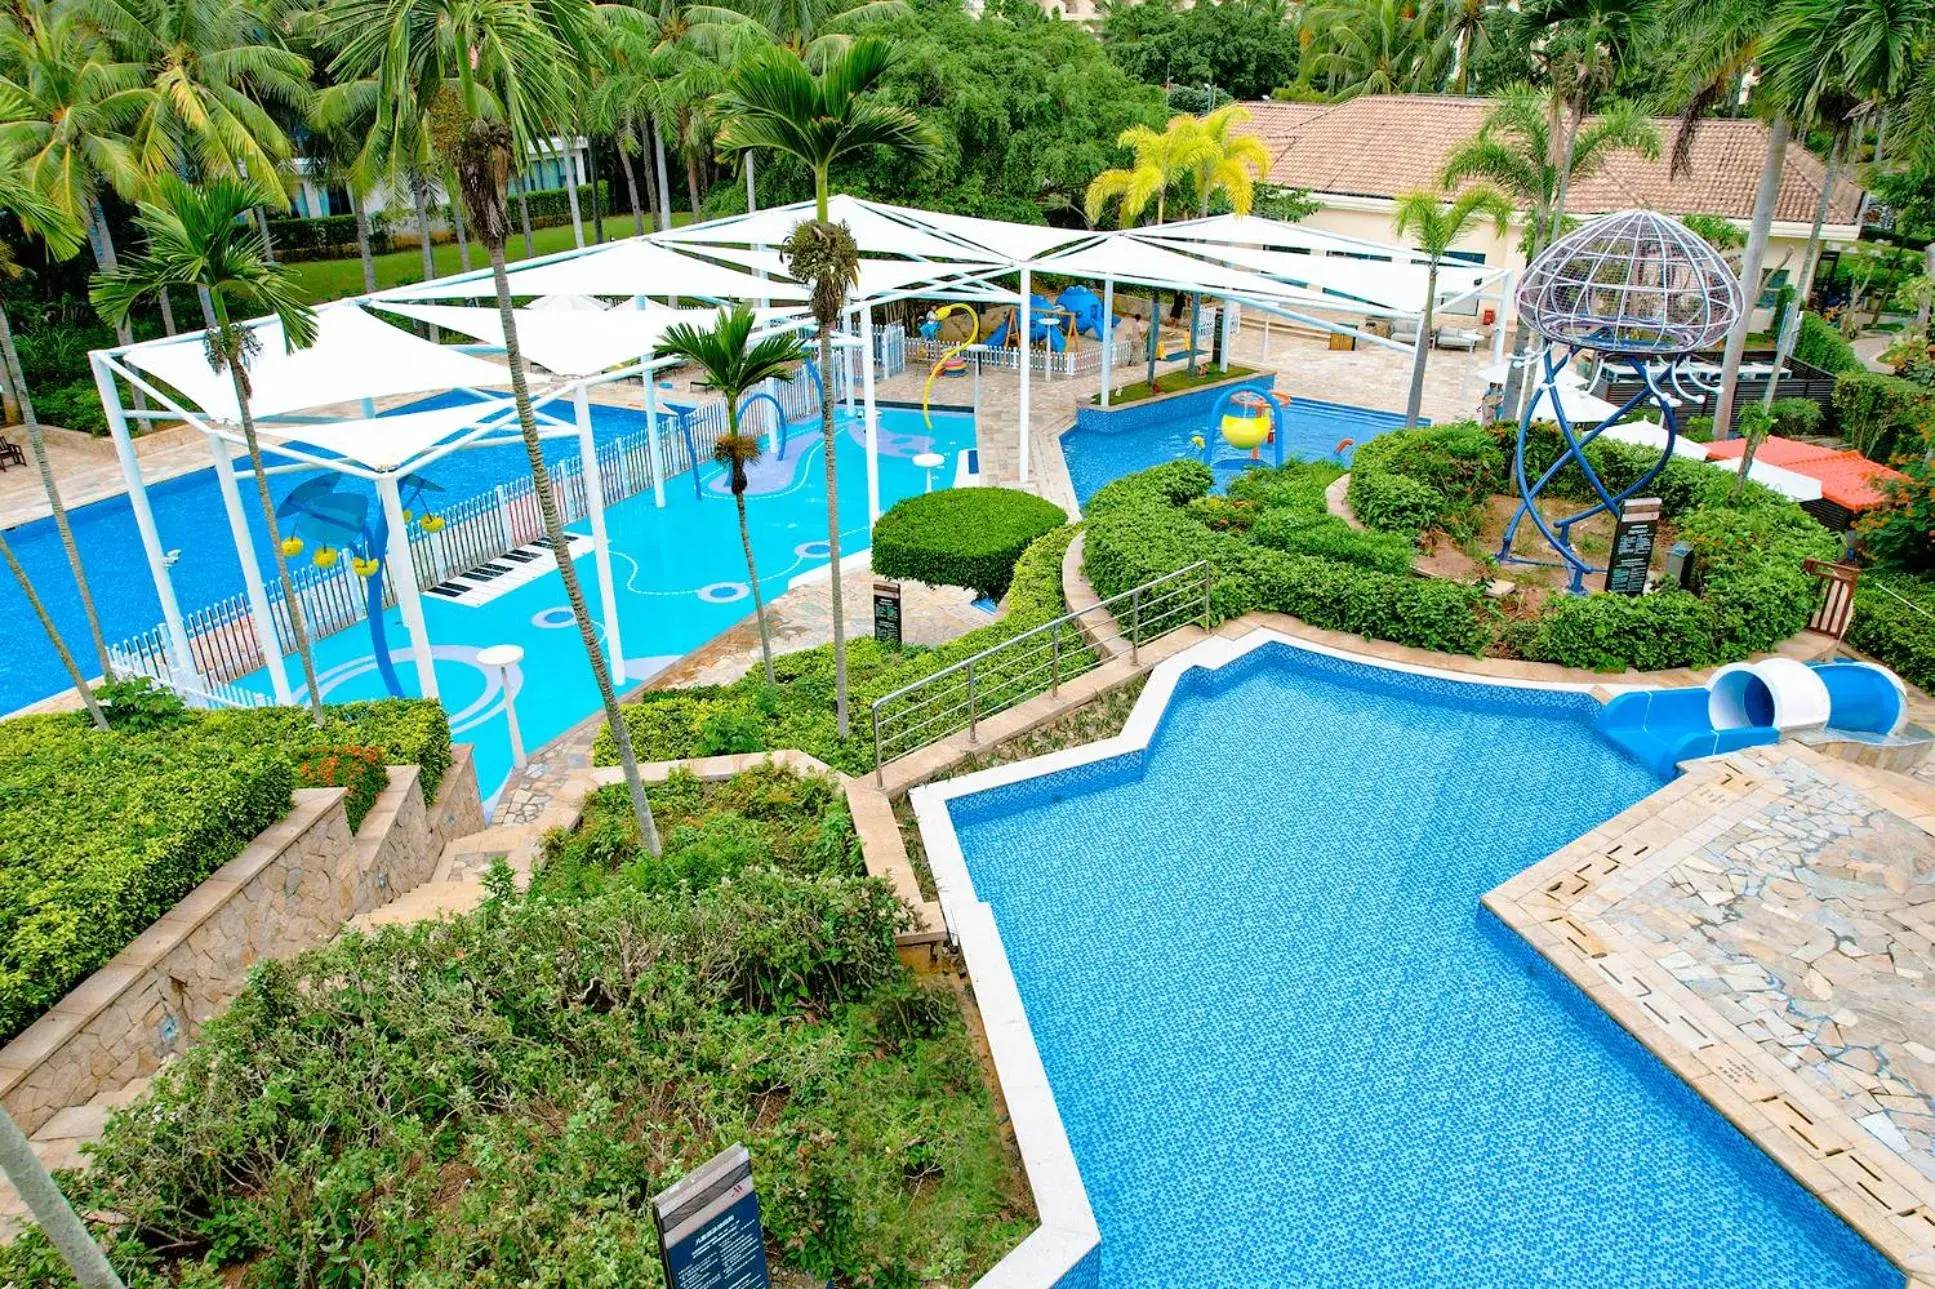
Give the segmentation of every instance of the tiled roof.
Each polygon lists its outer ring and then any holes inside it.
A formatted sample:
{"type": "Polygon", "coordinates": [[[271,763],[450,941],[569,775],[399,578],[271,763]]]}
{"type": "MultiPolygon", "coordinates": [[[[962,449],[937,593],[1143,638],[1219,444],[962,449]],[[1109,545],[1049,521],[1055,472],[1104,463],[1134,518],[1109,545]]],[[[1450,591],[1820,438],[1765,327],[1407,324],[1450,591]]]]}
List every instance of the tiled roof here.
{"type": "MultiPolygon", "coordinates": [[[[1432,95],[1378,95],[1332,104],[1252,102],[1249,129],[1263,139],[1275,158],[1268,182],[1325,193],[1391,198],[1415,190],[1434,190],[1446,156],[1478,131],[1491,104],[1487,99],[1432,95]]],[[[1671,179],[1668,158],[1678,122],[1658,119],[1663,145],[1661,159],[1651,162],[1631,152],[1613,153],[1596,174],[1575,181],[1568,193],[1567,211],[1585,215],[1642,206],[1672,214],[1710,213],[1749,218],[1769,131],[1757,120],[1709,120],[1696,131],[1690,173],[1671,179]]],[[[1797,143],[1790,145],[1775,215],[1781,221],[1811,223],[1825,174],[1825,164],[1797,143]]],[[[1854,223],[1860,191],[1845,179],[1837,179],[1828,222],[1854,223]]]]}
{"type": "MultiPolygon", "coordinates": [[[[1875,507],[1887,499],[1879,484],[1885,479],[1906,479],[1901,473],[1850,451],[1841,451],[1770,435],[1756,451],[1756,460],[1820,481],[1824,498],[1856,513],[1875,507]]],[[[1737,459],[1744,450],[1744,440],[1735,439],[1706,445],[1711,459],[1737,459]]]]}

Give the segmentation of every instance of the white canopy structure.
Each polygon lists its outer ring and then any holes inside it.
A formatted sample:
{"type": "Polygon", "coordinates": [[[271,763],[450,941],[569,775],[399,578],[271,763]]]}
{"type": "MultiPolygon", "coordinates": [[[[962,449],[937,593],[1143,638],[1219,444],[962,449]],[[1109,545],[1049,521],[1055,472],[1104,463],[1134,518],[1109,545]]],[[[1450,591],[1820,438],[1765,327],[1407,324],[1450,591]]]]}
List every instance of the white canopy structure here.
{"type": "MultiPolygon", "coordinates": [[[[850,227],[862,253],[858,289],[848,305],[853,323],[833,340],[847,356],[858,350],[862,391],[870,515],[880,515],[873,312],[880,304],[914,297],[1015,305],[1020,313],[1011,335],[1033,336],[1034,273],[1099,280],[1102,286],[1102,403],[1110,399],[1114,291],[1118,283],[1203,294],[1408,352],[1411,346],[1361,328],[1367,317],[1415,318],[1421,309],[1425,275],[1417,253],[1258,218],[1223,216],[1122,233],[1053,228],[931,212],[842,196],[831,199],[830,215],[850,227]]],[[[289,354],[279,325],[268,319],[249,324],[261,343],[249,366],[251,401],[265,449],[293,468],[320,468],[371,480],[391,523],[386,561],[411,641],[421,691],[434,697],[437,682],[399,494],[399,479],[453,451],[502,440],[515,421],[506,367],[465,349],[430,342],[376,314],[428,322],[501,350],[505,338],[490,273],[475,271],[320,306],[316,344],[289,354]],[[377,415],[377,399],[457,390],[477,395],[459,406],[377,415]]],[[[541,435],[577,437],[613,672],[622,683],[624,664],[588,397],[589,386],[631,379],[641,383],[655,502],[665,504],[656,372],[674,361],[653,356],[666,328],[680,321],[706,322],[713,310],[668,308],[675,301],[759,303],[760,335],[812,326],[798,306],[811,297],[775,250],[813,207],[801,203],[522,262],[508,272],[520,347],[548,382],[531,391],[535,405],[571,398],[573,423],[539,413],[541,435]]],[[[207,434],[248,592],[249,615],[279,701],[292,697],[230,457],[240,418],[229,375],[210,368],[198,333],[97,351],[90,356],[163,612],[172,679],[192,686],[196,671],[128,429],[129,417],[184,420],[207,434]],[[121,404],[121,380],[145,392],[161,410],[131,411],[121,404]]],[[[1510,289],[1500,270],[1441,267],[1441,298],[1510,289]]],[[[1017,457],[1021,482],[1029,479],[1031,359],[1018,362],[1017,457]]]]}

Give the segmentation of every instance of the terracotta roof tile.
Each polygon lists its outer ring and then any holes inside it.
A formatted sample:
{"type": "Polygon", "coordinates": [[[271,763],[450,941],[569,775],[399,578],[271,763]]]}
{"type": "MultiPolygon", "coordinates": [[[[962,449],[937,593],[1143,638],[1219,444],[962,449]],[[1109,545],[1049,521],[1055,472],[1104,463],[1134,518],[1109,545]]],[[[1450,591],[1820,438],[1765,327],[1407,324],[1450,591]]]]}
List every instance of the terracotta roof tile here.
{"type": "MultiPolygon", "coordinates": [[[[1268,182],[1320,192],[1386,198],[1417,190],[1434,190],[1444,161],[1453,149],[1477,133],[1491,104],[1485,99],[1432,95],[1363,96],[1337,104],[1250,103],[1251,131],[1263,139],[1275,159],[1268,182]]],[[[1711,120],[1696,132],[1689,175],[1670,178],[1666,154],[1652,162],[1631,153],[1612,154],[1598,173],[1575,182],[1568,194],[1568,211],[1584,215],[1642,206],[1672,214],[1713,213],[1748,219],[1767,142],[1767,128],[1757,120],[1711,120]]],[[[1797,143],[1790,145],[1775,218],[1800,223],[1811,222],[1825,175],[1825,164],[1797,143]]],[[[1828,222],[1852,224],[1859,204],[1859,189],[1844,179],[1837,179],[1828,222]]],[[[1656,122],[1669,146],[1678,122],[1663,117],[1656,122]]]]}
{"type": "MultiPolygon", "coordinates": [[[[1826,499],[1857,513],[1881,504],[1887,499],[1879,484],[1886,479],[1906,479],[1900,472],[1869,460],[1854,451],[1841,451],[1770,435],[1757,450],[1755,459],[1819,481],[1826,499]]],[[[1744,450],[1744,440],[1734,439],[1707,445],[1710,459],[1737,459],[1744,450]]]]}

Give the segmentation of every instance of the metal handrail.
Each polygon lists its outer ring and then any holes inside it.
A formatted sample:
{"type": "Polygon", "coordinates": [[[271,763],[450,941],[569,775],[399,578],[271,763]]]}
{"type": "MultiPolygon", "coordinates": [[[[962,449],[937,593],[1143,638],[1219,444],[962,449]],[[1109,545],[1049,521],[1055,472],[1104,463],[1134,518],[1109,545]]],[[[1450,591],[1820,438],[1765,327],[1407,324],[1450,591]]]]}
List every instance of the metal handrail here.
{"type": "Polygon", "coordinates": [[[1895,591],[1883,582],[1871,579],[1868,584],[1899,601],[1913,611],[1935,622],[1935,615],[1921,605],[1895,591]]]}
{"type": "Polygon", "coordinates": [[[871,704],[877,783],[884,783],[885,743],[883,715],[890,704],[917,694],[922,695],[898,714],[904,722],[896,734],[924,736],[895,754],[902,757],[964,727],[971,741],[978,741],[978,726],[984,718],[1036,692],[1058,693],[1062,682],[1086,668],[1076,663],[1072,671],[1060,637],[1063,629],[1074,625],[1078,634],[1073,646],[1078,659],[1092,644],[1080,634],[1083,619],[1106,612],[1120,624],[1112,606],[1129,603],[1128,632],[1112,638],[1129,640],[1131,661],[1139,664],[1139,646],[1193,620],[1208,629],[1211,622],[1211,571],[1206,561],[1200,561],[1033,627],[874,700],[871,704]],[[984,703],[983,687],[991,667],[1011,660],[1021,661],[1025,670],[992,676],[993,703],[984,703]],[[1175,616],[1175,606],[1201,586],[1201,604],[1186,616],[1175,616]],[[1032,688],[1037,681],[1046,679],[1042,689],[1032,688]],[[965,705],[958,701],[964,688],[965,705]]]}

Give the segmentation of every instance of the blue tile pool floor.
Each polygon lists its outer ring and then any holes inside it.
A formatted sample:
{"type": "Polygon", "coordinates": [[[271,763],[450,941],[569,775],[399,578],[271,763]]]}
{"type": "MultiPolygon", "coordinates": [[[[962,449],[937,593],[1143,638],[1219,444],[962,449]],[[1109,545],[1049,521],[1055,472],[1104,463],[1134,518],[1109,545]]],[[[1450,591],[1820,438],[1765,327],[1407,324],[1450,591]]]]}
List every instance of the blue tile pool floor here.
{"type": "MultiPolygon", "coordinates": [[[[1070,429],[1061,436],[1061,446],[1078,503],[1085,509],[1092,494],[1116,479],[1170,460],[1201,455],[1190,440],[1206,431],[1203,421],[1185,418],[1124,430],[1070,429]]],[[[1298,397],[1285,408],[1285,460],[1349,462],[1355,446],[1403,424],[1402,414],[1298,397]]],[[[1219,443],[1218,458],[1241,455],[1219,443]]],[[[1219,472],[1219,484],[1228,480],[1229,472],[1219,472]]]]}
{"type": "Polygon", "coordinates": [[[1590,698],[1410,677],[1271,645],[1221,671],[1187,676],[1149,752],[958,799],[950,807],[978,894],[993,906],[1101,1231],[1105,1286],[1518,1286],[1898,1289],[1903,1277],[1479,906],[1483,893],[1653,790],[1660,781],[1595,735],[1590,698]]]}

